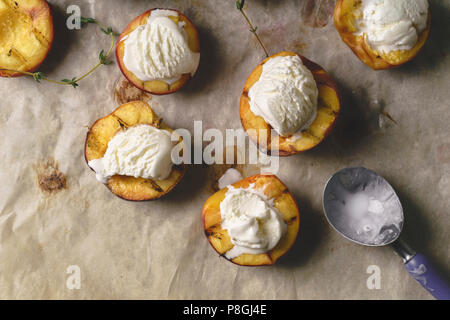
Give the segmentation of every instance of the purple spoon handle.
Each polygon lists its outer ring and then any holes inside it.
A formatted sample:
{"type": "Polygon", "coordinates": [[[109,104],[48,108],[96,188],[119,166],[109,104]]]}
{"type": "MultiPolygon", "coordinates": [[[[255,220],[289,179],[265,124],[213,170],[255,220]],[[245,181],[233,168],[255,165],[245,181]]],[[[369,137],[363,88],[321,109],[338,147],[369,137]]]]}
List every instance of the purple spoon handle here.
{"type": "Polygon", "coordinates": [[[439,300],[450,300],[450,287],[447,281],[439,272],[434,266],[432,262],[426,257],[423,254],[417,253],[409,261],[405,263],[405,267],[409,274],[417,281],[432,295],[439,300]]]}

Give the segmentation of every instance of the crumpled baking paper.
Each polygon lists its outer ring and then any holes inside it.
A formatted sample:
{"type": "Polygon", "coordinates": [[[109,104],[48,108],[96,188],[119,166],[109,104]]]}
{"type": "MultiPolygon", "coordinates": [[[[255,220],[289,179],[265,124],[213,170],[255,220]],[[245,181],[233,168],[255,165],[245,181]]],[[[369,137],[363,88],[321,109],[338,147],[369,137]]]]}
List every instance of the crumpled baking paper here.
{"type": "MultiPolygon", "coordinates": [[[[288,254],[271,267],[238,267],[219,257],[209,244],[202,231],[201,210],[204,201],[212,194],[219,167],[191,166],[185,178],[169,196],[154,202],[132,203],[117,198],[98,182],[84,160],[84,143],[88,126],[117,108],[114,92],[122,80],[117,64],[103,66],[75,89],[43,82],[39,84],[29,77],[0,80],[0,151],[0,298],[27,299],[402,299],[431,299],[430,295],[403,270],[402,261],[388,248],[369,248],[356,245],[339,236],[327,223],[322,212],[322,192],[327,179],[342,167],[362,165],[377,171],[392,183],[401,198],[406,218],[405,237],[412,246],[433,257],[444,270],[449,268],[450,144],[448,103],[450,96],[449,20],[450,4],[446,1],[432,1],[433,29],[427,44],[415,60],[398,69],[376,72],[363,65],[340,39],[328,14],[331,1],[255,1],[248,1],[246,10],[271,54],[287,49],[298,52],[323,66],[337,80],[342,96],[342,112],[333,133],[314,150],[280,160],[279,176],[294,194],[300,208],[301,224],[297,241],[288,254]],[[379,266],[380,289],[369,289],[367,284],[373,265],[379,266]],[[384,110],[396,120],[397,125],[383,115],[384,110]],[[321,15],[317,19],[310,15],[315,12],[321,15]]],[[[240,128],[238,106],[240,93],[248,75],[265,56],[231,0],[139,1],[100,0],[94,1],[52,0],[57,33],[52,52],[40,70],[56,80],[78,75],[96,63],[100,49],[109,47],[109,39],[94,24],[72,32],[65,29],[66,7],[79,4],[83,16],[95,17],[120,33],[135,16],[153,7],[171,7],[183,11],[198,28],[203,48],[199,72],[182,91],[166,96],[153,96],[129,93],[148,100],[155,110],[171,127],[193,129],[194,120],[203,120],[203,128],[240,128]]]]}

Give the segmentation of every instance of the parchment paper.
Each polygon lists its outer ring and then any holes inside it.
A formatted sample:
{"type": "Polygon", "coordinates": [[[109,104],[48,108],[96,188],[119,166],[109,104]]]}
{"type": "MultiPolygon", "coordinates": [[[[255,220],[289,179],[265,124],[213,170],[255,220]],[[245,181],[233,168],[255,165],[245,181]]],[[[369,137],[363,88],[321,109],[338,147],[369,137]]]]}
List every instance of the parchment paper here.
{"type": "MultiPolygon", "coordinates": [[[[398,69],[376,72],[363,65],[340,39],[331,21],[321,29],[302,16],[305,1],[248,1],[247,11],[272,54],[284,49],[299,52],[323,66],[338,82],[342,96],[342,113],[332,134],[319,147],[300,155],[281,159],[280,177],[294,194],[300,207],[301,225],[297,242],[288,254],[271,267],[238,267],[219,257],[211,247],[203,233],[200,213],[203,203],[211,195],[216,169],[200,165],[191,166],[184,180],[168,197],[154,202],[132,203],[117,198],[95,179],[94,173],[86,166],[83,154],[87,126],[117,108],[113,92],[121,73],[116,64],[103,67],[86,80],[76,89],[35,82],[31,78],[0,79],[0,182],[0,298],[79,299],[188,299],[430,299],[430,295],[403,270],[402,261],[388,248],[365,248],[347,241],[329,227],[322,212],[321,200],[324,184],[335,171],[347,166],[362,165],[377,171],[390,181],[401,197],[406,217],[405,236],[415,248],[430,255],[445,271],[450,269],[449,241],[450,175],[449,83],[450,79],[449,24],[450,2],[432,0],[433,29],[427,45],[414,61],[398,69]],[[71,290],[67,286],[67,268],[72,265],[80,266],[82,288],[71,290]],[[371,264],[379,266],[381,273],[381,289],[369,290],[366,283],[369,276],[366,271],[371,264]],[[398,126],[379,113],[383,109],[397,121],[398,126]]],[[[152,7],[171,7],[183,11],[199,29],[202,46],[201,64],[197,75],[183,90],[169,96],[151,97],[150,104],[171,127],[193,129],[193,120],[203,120],[203,128],[240,128],[238,105],[240,93],[247,76],[264,57],[235,6],[235,0],[149,1],[130,0],[64,1],[52,0],[57,35],[51,54],[40,70],[57,79],[78,75],[96,62],[100,49],[109,46],[108,38],[92,25],[77,31],[68,31],[65,27],[67,5],[80,4],[83,16],[92,16],[120,32],[136,16],[152,7]]]]}

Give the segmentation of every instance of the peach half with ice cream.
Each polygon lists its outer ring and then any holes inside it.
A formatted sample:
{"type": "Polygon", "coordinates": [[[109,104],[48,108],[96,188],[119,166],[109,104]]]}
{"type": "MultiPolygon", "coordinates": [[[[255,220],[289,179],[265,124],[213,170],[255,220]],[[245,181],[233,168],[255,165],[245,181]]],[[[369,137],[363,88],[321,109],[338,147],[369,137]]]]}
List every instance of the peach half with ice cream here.
{"type": "Polygon", "coordinates": [[[152,9],[135,18],[125,29],[120,36],[116,48],[116,57],[120,68],[125,77],[136,87],[150,93],[160,95],[172,93],[182,88],[195,74],[199,65],[200,57],[200,42],[198,32],[193,23],[179,11],[171,9],[152,9]]]}
{"type": "Polygon", "coordinates": [[[140,101],[133,101],[120,106],[110,114],[96,121],[89,129],[85,144],[85,158],[88,165],[96,174],[97,179],[108,187],[112,193],[126,200],[139,201],[158,199],[168,193],[178,184],[185,174],[186,168],[184,164],[173,164],[172,155],[173,150],[178,150],[182,158],[183,142],[180,138],[174,140],[173,130],[169,127],[158,117],[147,103],[140,101]]]}
{"type": "Polygon", "coordinates": [[[342,39],[363,63],[375,70],[388,69],[404,64],[414,58],[423,47],[428,37],[431,27],[431,16],[427,0],[339,0],[336,4],[334,14],[334,23],[342,39]]]}
{"type": "Polygon", "coordinates": [[[202,212],[203,225],[205,234],[215,251],[228,260],[238,265],[251,266],[272,265],[291,248],[297,237],[300,221],[299,211],[295,199],[284,184],[274,175],[255,175],[225,187],[214,194],[205,202],[202,212]]]}
{"type": "Polygon", "coordinates": [[[240,99],[240,116],[242,125],[252,141],[256,143],[261,151],[281,156],[290,156],[310,149],[318,145],[330,132],[334,125],[340,110],[340,99],[336,83],[325,71],[322,67],[300,55],[289,51],[283,51],[267,58],[252,71],[245,84],[240,99]]]}

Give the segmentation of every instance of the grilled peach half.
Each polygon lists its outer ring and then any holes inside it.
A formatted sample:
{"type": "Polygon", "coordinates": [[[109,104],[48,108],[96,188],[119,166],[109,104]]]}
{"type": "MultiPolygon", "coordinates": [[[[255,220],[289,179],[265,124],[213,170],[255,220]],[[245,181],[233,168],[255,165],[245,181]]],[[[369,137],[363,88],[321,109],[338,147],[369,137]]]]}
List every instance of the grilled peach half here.
{"type": "MultiPolygon", "coordinates": [[[[181,89],[191,78],[191,74],[185,74],[177,81],[171,84],[161,80],[143,81],[139,79],[136,75],[126,68],[124,62],[125,46],[124,41],[128,35],[141,25],[145,25],[152,11],[157,9],[152,9],[135,18],[125,29],[120,36],[116,48],[116,57],[119,67],[126,78],[136,87],[152,94],[161,95],[173,93],[181,89]]],[[[199,53],[200,51],[200,43],[198,31],[192,22],[178,10],[170,9],[166,9],[178,13],[178,16],[169,16],[175,23],[184,22],[184,29],[186,32],[188,40],[188,45],[191,51],[199,53]]]]}
{"type": "Polygon", "coordinates": [[[280,156],[290,156],[310,149],[318,145],[329,133],[334,125],[340,110],[340,99],[337,86],[333,79],[328,75],[322,67],[300,55],[288,51],[284,51],[267,58],[259,65],[254,70],[248,78],[244,86],[240,101],[240,116],[242,125],[252,141],[256,143],[261,150],[270,154],[274,154],[274,150],[280,156]],[[278,56],[294,56],[299,55],[304,65],[312,72],[319,91],[317,117],[308,129],[298,134],[288,137],[279,136],[272,130],[275,135],[270,134],[272,127],[261,117],[254,114],[250,108],[248,92],[251,88],[259,79],[263,70],[263,66],[268,60],[278,56]]]}
{"type": "Polygon", "coordinates": [[[45,59],[52,46],[54,34],[53,20],[50,7],[45,0],[0,0],[0,76],[5,77],[15,77],[23,75],[21,72],[31,72],[37,69],[45,59]],[[11,71],[1,69],[15,70],[11,71]]]}
{"type": "Polygon", "coordinates": [[[357,30],[356,23],[357,17],[361,15],[361,0],[338,0],[335,7],[334,16],[334,23],[336,28],[342,39],[350,48],[359,59],[368,66],[375,70],[388,69],[404,64],[414,58],[419,52],[424,45],[428,37],[431,27],[431,15],[429,11],[428,18],[427,28],[419,35],[419,39],[416,45],[411,50],[403,50],[393,51],[388,53],[378,52],[372,48],[363,35],[354,35],[357,30]]]}
{"type": "MultiPolygon", "coordinates": [[[[273,200],[273,205],[280,213],[287,226],[287,232],[277,245],[271,251],[261,254],[249,254],[245,253],[228,261],[239,265],[248,266],[272,265],[290,249],[294,243],[298,235],[300,220],[299,211],[296,202],[294,198],[285,185],[274,175],[255,175],[244,179],[232,185],[233,187],[247,189],[252,183],[254,189],[258,190],[264,193],[269,200],[273,200]]],[[[228,187],[226,187],[213,194],[205,203],[203,207],[202,214],[203,225],[205,234],[213,248],[221,255],[225,257],[225,254],[234,247],[227,230],[222,229],[221,224],[222,221],[220,209],[220,203],[224,200],[228,187]]]]}
{"type": "MultiPolygon", "coordinates": [[[[118,131],[124,128],[142,124],[147,124],[172,132],[173,130],[163,123],[147,103],[140,101],[133,101],[120,106],[109,115],[96,121],[89,130],[87,136],[85,144],[85,159],[87,163],[92,160],[102,158],[106,152],[109,142],[118,131]]],[[[173,166],[169,177],[164,180],[156,180],[116,175],[112,177],[107,181],[106,186],[116,195],[126,200],[137,201],[141,201],[158,199],[170,192],[180,181],[184,175],[187,167],[183,164],[173,166]]]]}

